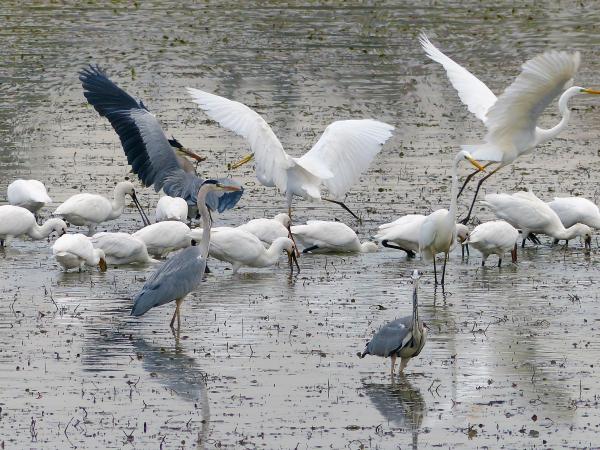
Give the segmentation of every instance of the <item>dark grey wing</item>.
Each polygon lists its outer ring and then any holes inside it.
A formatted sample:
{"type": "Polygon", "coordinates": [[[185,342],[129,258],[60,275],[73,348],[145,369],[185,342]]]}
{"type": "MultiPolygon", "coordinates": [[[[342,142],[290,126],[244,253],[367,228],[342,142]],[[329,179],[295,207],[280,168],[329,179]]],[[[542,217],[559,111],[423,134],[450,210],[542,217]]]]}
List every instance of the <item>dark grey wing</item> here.
{"type": "Polygon", "coordinates": [[[367,345],[365,350],[366,354],[387,357],[393,353],[397,352],[405,346],[409,344],[412,339],[412,317],[408,316],[390,322],[380,328],[367,345]]]}
{"type": "MultiPolygon", "coordinates": [[[[186,172],[181,171],[175,173],[166,179],[163,188],[164,192],[170,196],[179,197],[183,198],[192,206],[196,205],[197,201],[197,194],[200,188],[205,181],[197,176],[186,172]]],[[[241,184],[235,180],[228,178],[221,178],[216,180],[221,184],[234,185],[242,189],[238,191],[212,191],[207,194],[206,200],[206,204],[210,210],[221,213],[226,210],[233,208],[240,199],[243,194],[243,188],[241,184]]]]}
{"type": "Polygon", "coordinates": [[[147,280],[141,290],[135,297],[131,315],[140,316],[152,308],[171,302],[183,297],[195,289],[201,282],[207,260],[200,258],[200,247],[194,246],[182,250],[159,267],[147,280]]]}
{"type": "Polygon", "coordinates": [[[139,102],[109,79],[99,66],[91,66],[81,70],[79,75],[84,91],[84,95],[88,101],[98,112],[102,116],[107,118],[118,135],[132,170],[146,186],[154,185],[155,190],[159,191],[163,186],[165,178],[180,170],[176,157],[160,125],[156,119],[145,107],[141,101],[139,102]]]}

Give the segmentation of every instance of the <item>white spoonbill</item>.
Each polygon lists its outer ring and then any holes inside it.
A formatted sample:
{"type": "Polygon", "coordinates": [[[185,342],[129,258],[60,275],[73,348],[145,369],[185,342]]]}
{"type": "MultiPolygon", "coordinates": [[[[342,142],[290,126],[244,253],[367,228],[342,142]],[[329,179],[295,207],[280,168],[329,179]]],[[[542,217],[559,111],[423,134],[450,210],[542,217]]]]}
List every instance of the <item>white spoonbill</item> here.
{"type": "Polygon", "coordinates": [[[89,238],[96,249],[100,249],[104,252],[106,263],[115,265],[157,262],[149,256],[145,243],[141,240],[134,237],[127,233],[119,232],[112,233],[108,232],[100,232],[89,238]]]}
{"type": "Polygon", "coordinates": [[[421,257],[426,260],[433,260],[435,285],[438,285],[435,256],[439,253],[444,253],[444,261],[441,282],[443,287],[445,280],[445,270],[449,251],[454,246],[456,238],[456,222],[457,204],[458,176],[457,172],[459,163],[466,160],[480,170],[484,170],[483,166],[471,156],[469,152],[464,149],[457,153],[454,159],[452,170],[452,182],[450,194],[451,199],[449,211],[445,209],[439,209],[428,215],[423,222],[419,231],[419,250],[421,257]]]}
{"type": "Polygon", "coordinates": [[[274,240],[279,237],[288,237],[290,224],[290,219],[288,215],[282,212],[271,219],[267,218],[263,218],[253,219],[246,223],[237,227],[239,229],[249,232],[257,237],[267,246],[273,243],[274,240]]]}
{"type": "Polygon", "coordinates": [[[290,227],[292,234],[303,247],[303,253],[367,253],[376,252],[378,248],[376,243],[368,241],[361,243],[358,237],[354,231],[344,223],[332,221],[310,220],[304,225],[298,225],[290,227]]]}
{"type": "Polygon", "coordinates": [[[380,225],[378,233],[373,237],[385,247],[405,251],[408,257],[415,257],[419,249],[419,234],[421,226],[425,220],[426,216],[418,214],[411,214],[401,217],[392,222],[380,225]]]}
{"type": "Polygon", "coordinates": [[[292,218],[291,209],[294,195],[306,199],[321,200],[321,185],[325,186],[334,199],[325,199],[338,204],[357,217],[341,201],[346,193],[358,180],[362,172],[366,170],[383,145],[392,136],[393,126],[372,119],[336,121],[329,125],[317,143],[305,154],[299,158],[292,157],[285,152],[281,143],[266,121],[256,112],[244,104],[196,89],[187,88],[191,97],[207,115],[221,125],[246,139],[249,143],[253,153],[231,167],[235,168],[255,158],[257,178],[262,185],[269,187],[276,187],[286,196],[288,208],[288,216],[292,218]]]}
{"type": "Polygon", "coordinates": [[[25,208],[34,214],[46,204],[52,202],[52,200],[48,195],[46,188],[42,182],[33,179],[27,180],[21,179],[17,179],[10,184],[7,189],[7,197],[8,201],[11,205],[18,206],[25,208]]]}
{"type": "Polygon", "coordinates": [[[541,200],[531,192],[520,191],[513,194],[487,194],[484,201],[479,203],[489,207],[499,219],[503,219],[515,227],[521,230],[523,239],[522,247],[524,247],[527,236],[531,233],[537,233],[546,234],[557,239],[564,239],[569,240],[577,236],[584,238],[586,251],[591,248],[591,239],[592,231],[590,227],[584,224],[578,223],[568,228],[564,227],[559,217],[548,204],[541,200]]]}
{"type": "Polygon", "coordinates": [[[48,236],[53,232],[61,235],[67,232],[67,225],[62,219],[56,218],[52,218],[48,220],[41,226],[38,225],[34,216],[29,210],[21,207],[10,205],[0,206],[0,247],[4,246],[4,242],[9,237],[15,237],[23,235],[27,235],[31,238],[37,240],[42,239],[48,236]]]}
{"type": "Polygon", "coordinates": [[[142,217],[144,224],[148,224],[149,222],[142,209],[137,198],[133,184],[128,181],[118,182],[114,190],[114,198],[112,201],[105,197],[97,194],[83,193],[72,196],[63,203],[55,210],[54,215],[58,215],[62,216],[69,222],[74,225],[81,226],[88,226],[88,236],[93,235],[97,225],[103,222],[116,219],[122,214],[125,206],[125,196],[130,195],[139,211],[142,217]]]}
{"type": "Polygon", "coordinates": [[[513,264],[517,262],[517,255],[516,248],[519,235],[518,230],[504,220],[498,220],[483,223],[474,228],[468,236],[463,242],[463,246],[469,244],[482,254],[482,266],[485,266],[485,262],[489,255],[494,254],[499,257],[498,263],[498,267],[501,267],[502,259],[506,252],[511,252],[512,260],[513,264]]]}
{"type": "MultiPolygon", "coordinates": [[[[232,264],[234,275],[243,266],[258,268],[273,266],[278,262],[281,253],[285,251],[288,255],[288,259],[292,258],[295,260],[294,246],[292,240],[286,237],[277,237],[267,250],[263,243],[253,234],[238,228],[230,228],[222,227],[217,231],[211,230],[209,255],[219,260],[232,264]]],[[[202,229],[192,230],[192,236],[194,240],[201,241],[202,229]]]]}
{"type": "Polygon", "coordinates": [[[77,234],[66,234],[57,239],[52,247],[53,254],[58,263],[63,267],[66,272],[68,269],[77,268],[81,272],[85,265],[92,267],[98,266],[103,273],[107,268],[104,252],[100,249],[95,249],[88,237],[79,233],[77,234]]]}
{"type": "Polygon", "coordinates": [[[585,198],[579,197],[566,197],[562,198],[556,198],[548,204],[559,217],[563,225],[567,228],[577,223],[582,223],[596,229],[600,229],[600,211],[597,205],[585,198]]]}
{"type": "Polygon", "coordinates": [[[179,221],[183,222],[186,221],[188,214],[188,204],[182,197],[173,197],[165,195],[160,198],[157,204],[155,214],[156,222],[167,221],[179,221]]]}
{"type": "Polygon", "coordinates": [[[192,238],[190,234],[190,229],[185,223],[174,221],[166,221],[149,225],[132,234],[133,237],[140,240],[145,243],[148,253],[157,257],[163,258],[171,252],[187,247],[191,245],[192,238]]]}
{"type": "MultiPolygon", "coordinates": [[[[461,100],[473,114],[483,122],[488,130],[483,143],[462,146],[478,160],[497,164],[496,168],[479,181],[474,198],[464,223],[469,219],[479,190],[483,182],[503,167],[509,165],[519,157],[532,152],[536,147],[560,134],[566,127],[570,118],[570,111],[567,104],[571,97],[581,94],[600,94],[600,91],[573,86],[573,81],[580,64],[580,52],[549,51],[530,59],[522,65],[521,72],[510,86],[498,97],[481,81],[471,73],[444,54],[431,43],[425,34],[421,34],[420,42],[428,57],[442,65],[461,100]],[[538,119],[546,108],[559,95],[558,108],[562,117],[559,123],[550,129],[543,129],[537,126],[538,119]]],[[[466,178],[462,191],[476,172],[466,178]]]]}

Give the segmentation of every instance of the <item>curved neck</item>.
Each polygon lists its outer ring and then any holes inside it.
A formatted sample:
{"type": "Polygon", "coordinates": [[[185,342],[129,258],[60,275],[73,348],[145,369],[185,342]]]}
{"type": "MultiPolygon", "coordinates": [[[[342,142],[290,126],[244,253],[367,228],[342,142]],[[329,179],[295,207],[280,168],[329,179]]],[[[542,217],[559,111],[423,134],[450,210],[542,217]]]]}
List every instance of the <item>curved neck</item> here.
{"type": "Polygon", "coordinates": [[[112,202],[111,203],[112,212],[109,218],[113,219],[119,217],[123,212],[125,205],[125,193],[117,186],[115,189],[112,202]]]}
{"type": "Polygon", "coordinates": [[[576,86],[568,89],[560,96],[558,103],[558,109],[562,116],[560,122],[552,128],[548,129],[537,128],[536,131],[537,136],[536,145],[547,141],[558,135],[567,126],[570,119],[570,111],[568,107],[568,102],[570,98],[580,93],[581,88],[576,86]]]}
{"type": "Polygon", "coordinates": [[[54,221],[55,220],[51,219],[47,221],[41,226],[37,225],[35,222],[28,232],[27,235],[33,239],[42,239],[46,237],[53,231],[54,221]]]}
{"type": "Polygon", "coordinates": [[[205,263],[208,256],[210,244],[210,232],[212,223],[209,211],[206,205],[206,197],[210,189],[210,186],[205,184],[200,189],[197,198],[197,208],[202,220],[203,227],[202,234],[202,239],[199,245],[200,249],[200,254],[205,263]]]}
{"type": "Polygon", "coordinates": [[[418,285],[419,281],[414,279],[413,284],[414,282],[413,295],[413,312],[412,316],[413,326],[413,332],[419,328],[418,323],[419,323],[418,306],[418,294],[417,296],[418,289],[418,285]]]}
{"type": "Polygon", "coordinates": [[[569,240],[574,238],[583,233],[581,228],[581,224],[575,224],[570,227],[565,229],[562,225],[561,228],[563,229],[558,229],[555,233],[553,237],[558,239],[562,239],[569,240]]]}
{"type": "Polygon", "coordinates": [[[93,254],[91,260],[87,261],[86,262],[88,266],[96,266],[99,264],[100,258],[100,254],[98,250],[96,249],[94,249],[93,254]]]}
{"type": "Polygon", "coordinates": [[[274,241],[266,251],[266,256],[269,261],[270,262],[274,263],[278,260],[279,256],[284,249],[287,245],[287,238],[279,239],[279,238],[274,241]]]}

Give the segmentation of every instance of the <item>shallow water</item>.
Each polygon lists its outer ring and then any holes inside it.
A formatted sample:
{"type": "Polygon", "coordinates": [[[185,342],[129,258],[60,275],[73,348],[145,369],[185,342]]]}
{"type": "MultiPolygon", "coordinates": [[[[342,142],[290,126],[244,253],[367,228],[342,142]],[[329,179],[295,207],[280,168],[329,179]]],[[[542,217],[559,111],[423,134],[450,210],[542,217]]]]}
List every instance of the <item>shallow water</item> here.
{"type": "MultiPolygon", "coordinates": [[[[481,268],[475,250],[466,262],[455,249],[448,266],[446,294],[434,290],[429,266],[389,250],[357,256],[302,256],[302,273],[290,279],[286,266],[231,274],[224,264],[212,261],[213,274],[185,303],[181,336],[174,337],[167,326],[173,307],[157,308],[139,320],[128,317],[132,299],[152,267],[113,267],[106,273],[61,273],[46,241],[14,240],[0,255],[0,441],[6,448],[239,447],[287,448],[592,447],[598,442],[597,366],[600,355],[597,314],[598,242],[588,258],[577,241],[568,249],[548,243],[519,251],[519,266],[481,268]],[[408,364],[407,377],[389,380],[389,361],[355,356],[381,323],[410,312],[409,274],[414,267],[426,269],[420,297],[421,315],[432,330],[421,356],[408,364]]],[[[424,28],[433,41],[500,92],[516,75],[519,63],[549,47],[581,50],[583,60],[577,83],[598,88],[598,11],[590,3],[531,4],[514,10],[508,1],[487,9],[478,2],[430,3],[418,6],[381,2],[371,5],[306,2],[283,8],[278,2],[205,2],[184,7],[169,1],[127,2],[36,2],[31,8],[12,1],[3,2],[0,59],[0,193],[17,176],[44,180],[54,201],[45,214],[80,190],[108,193],[129,172],[117,136],[84,100],[76,71],[88,62],[100,63],[126,90],[140,97],[178,140],[210,158],[199,170],[208,176],[227,175],[226,166],[247,151],[245,142],[206,120],[188,99],[184,86],[199,87],[246,103],[264,115],[291,154],[301,155],[333,119],[372,116],[396,125],[398,130],[346,202],[364,217],[360,226],[338,207],[297,201],[296,220],[339,218],[367,237],[382,223],[403,214],[448,207],[451,160],[460,143],[478,141],[483,130],[460,103],[441,68],[425,59],[415,37],[424,28]]],[[[560,137],[489,181],[486,192],[510,191],[530,185],[545,201],[558,194],[580,194],[599,201],[595,174],[600,168],[597,134],[600,107],[596,100],[574,99],[572,124],[560,137]]],[[[275,191],[258,185],[249,166],[234,173],[248,188],[239,208],[217,217],[218,224],[231,225],[283,211],[286,203],[275,191]]],[[[124,216],[102,228],[132,232],[142,225],[131,207],[124,216]]],[[[142,203],[151,210],[159,197],[150,189],[140,189],[142,203]]],[[[554,104],[543,123],[557,122],[554,104]]],[[[492,217],[478,207],[476,216],[483,221],[492,217]]],[[[459,208],[463,214],[470,192],[459,208]]]]}

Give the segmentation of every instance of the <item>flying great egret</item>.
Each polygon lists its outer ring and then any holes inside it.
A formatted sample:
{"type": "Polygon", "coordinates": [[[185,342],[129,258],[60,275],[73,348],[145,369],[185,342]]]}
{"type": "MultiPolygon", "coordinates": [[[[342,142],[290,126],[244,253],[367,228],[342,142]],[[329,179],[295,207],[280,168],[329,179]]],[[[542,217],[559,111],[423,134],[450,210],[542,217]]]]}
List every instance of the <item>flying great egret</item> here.
{"type": "Polygon", "coordinates": [[[199,245],[186,248],[169,259],[156,270],[147,280],[141,290],[134,298],[134,304],[131,312],[131,316],[141,316],[151,309],[175,301],[176,307],[170,325],[172,329],[176,317],[178,324],[176,328],[180,329],[180,310],[181,304],[186,296],[200,285],[204,275],[210,243],[211,229],[211,220],[206,202],[208,194],[229,191],[238,191],[242,188],[234,183],[227,184],[227,180],[206,180],[201,186],[196,195],[198,208],[203,224],[203,232],[202,239],[199,245]]]}
{"type": "Polygon", "coordinates": [[[516,264],[517,258],[516,245],[519,235],[518,230],[504,220],[497,220],[483,223],[475,227],[465,240],[462,245],[471,245],[482,254],[482,266],[485,266],[485,261],[489,255],[494,254],[499,256],[498,267],[501,267],[502,258],[506,252],[511,252],[512,262],[516,264]]]}
{"type": "Polygon", "coordinates": [[[188,214],[188,206],[186,201],[179,197],[173,197],[164,195],[160,198],[156,206],[155,217],[156,222],[167,221],[185,221],[188,214]]]}
{"type": "Polygon", "coordinates": [[[358,354],[361,359],[368,355],[372,355],[391,358],[391,374],[393,377],[395,368],[396,358],[400,356],[401,360],[399,372],[402,374],[410,359],[419,355],[425,345],[427,338],[427,327],[425,323],[419,319],[418,308],[418,285],[421,275],[416,269],[412,276],[413,288],[412,315],[394,320],[381,327],[379,330],[367,344],[363,352],[358,354]]]}
{"type": "MultiPolygon", "coordinates": [[[[204,159],[186,149],[175,139],[168,140],[155,116],[151,114],[142,102],[135,99],[109,79],[100,67],[91,65],[79,72],[86,99],[100,115],[107,118],[118,135],[132,170],[136,174],[145,186],[153,185],[157,193],[162,188],[166,195],[184,198],[190,207],[190,218],[196,215],[196,196],[204,180],[196,175],[193,166],[186,164],[186,160],[178,157],[174,150],[201,161],[204,159]]],[[[240,189],[233,191],[211,191],[207,196],[206,201],[210,210],[222,212],[235,206],[244,192],[239,184],[240,189]]],[[[232,181],[221,180],[225,184],[231,185],[232,181]]]]}
{"type": "Polygon", "coordinates": [[[548,204],[541,200],[531,192],[520,191],[513,194],[489,194],[485,196],[485,200],[479,203],[490,208],[498,218],[506,221],[516,228],[521,230],[523,239],[522,247],[524,247],[527,236],[531,233],[537,233],[546,234],[555,238],[569,240],[577,236],[583,237],[586,250],[590,249],[592,232],[591,228],[585,224],[577,223],[568,228],[564,227],[559,217],[548,204]]]}
{"type": "Polygon", "coordinates": [[[457,212],[458,168],[459,163],[465,160],[468,161],[479,170],[485,170],[483,166],[471,156],[469,152],[465,150],[461,150],[457,154],[454,159],[452,170],[452,182],[450,196],[450,210],[442,209],[438,209],[427,216],[421,225],[419,232],[419,251],[423,259],[428,260],[433,260],[435,285],[438,285],[436,263],[436,255],[439,253],[444,253],[444,260],[441,283],[444,287],[445,279],[445,272],[448,255],[456,240],[456,216],[457,212]]]}
{"type": "Polygon", "coordinates": [[[354,231],[344,223],[331,221],[310,220],[304,225],[296,225],[291,227],[292,234],[303,248],[303,253],[369,253],[376,252],[378,248],[375,242],[366,241],[361,243],[358,237],[354,231]]]}
{"type": "Polygon", "coordinates": [[[41,226],[38,225],[33,213],[26,209],[18,206],[8,205],[4,205],[0,207],[0,247],[3,247],[5,240],[9,237],[16,237],[26,234],[32,239],[38,240],[46,237],[55,232],[60,235],[66,233],[67,229],[67,225],[62,219],[56,218],[52,218],[48,220],[41,226]]]}
{"type": "Polygon", "coordinates": [[[269,187],[276,187],[286,196],[288,208],[288,217],[292,217],[291,209],[293,196],[317,200],[321,199],[321,185],[325,186],[334,199],[322,199],[339,204],[355,216],[341,200],[378,153],[385,142],[391,137],[394,126],[370,119],[336,121],[329,125],[319,140],[310,151],[299,158],[292,157],[285,152],[281,143],[268,124],[258,113],[241,103],[196,89],[187,88],[194,102],[212,119],[224,127],[243,137],[248,141],[253,152],[232,167],[236,168],[255,157],[257,178],[262,185],[269,187]]]}
{"type": "Polygon", "coordinates": [[[184,223],[176,221],[166,221],[149,225],[132,234],[133,237],[142,241],[146,245],[148,253],[154,256],[162,258],[166,257],[169,253],[190,246],[192,239],[190,233],[190,228],[184,223]]]}
{"type": "Polygon", "coordinates": [[[27,180],[21,179],[17,179],[10,184],[7,189],[7,197],[8,201],[11,205],[18,206],[25,208],[34,214],[46,204],[52,202],[52,199],[48,196],[46,188],[42,182],[33,179],[27,180]]]}
{"type": "Polygon", "coordinates": [[[133,184],[127,180],[119,183],[115,186],[114,193],[114,197],[112,201],[103,196],[97,194],[83,193],[74,195],[69,198],[57,208],[53,214],[64,217],[67,221],[74,225],[88,227],[88,236],[92,236],[98,224],[118,218],[123,212],[125,205],[125,196],[130,195],[142,218],[145,225],[149,224],[149,221],[138,201],[133,184]]]}
{"type": "MultiPolygon", "coordinates": [[[[600,94],[600,91],[573,86],[573,80],[580,64],[580,52],[549,51],[530,59],[522,65],[522,70],[513,83],[498,97],[481,81],[471,73],[444,54],[431,43],[426,35],[422,33],[419,40],[428,57],[442,65],[461,100],[473,114],[485,124],[487,131],[484,142],[479,144],[461,146],[479,160],[498,165],[478,182],[471,206],[463,224],[469,220],[480,188],[483,182],[503,167],[507,166],[519,157],[533,151],[535,147],[555,137],[566,128],[570,118],[569,99],[580,94],[600,94]],[[549,104],[559,94],[558,108],[562,118],[557,125],[549,129],[543,129],[537,126],[538,119],[549,104]]],[[[473,172],[465,181],[459,195],[470,180],[477,172],[473,172]]]]}
{"type": "Polygon", "coordinates": [[[53,254],[59,264],[63,267],[66,272],[68,269],[77,268],[81,272],[85,265],[92,267],[98,266],[103,273],[107,268],[104,252],[100,249],[95,249],[88,237],[82,234],[78,233],[76,234],[66,234],[57,239],[52,247],[53,254]]]}
{"type": "Polygon", "coordinates": [[[101,232],[93,235],[90,239],[94,248],[103,250],[107,264],[117,265],[128,264],[143,264],[157,261],[151,258],[148,253],[145,243],[127,233],[119,232],[112,233],[108,232],[101,232]]]}

